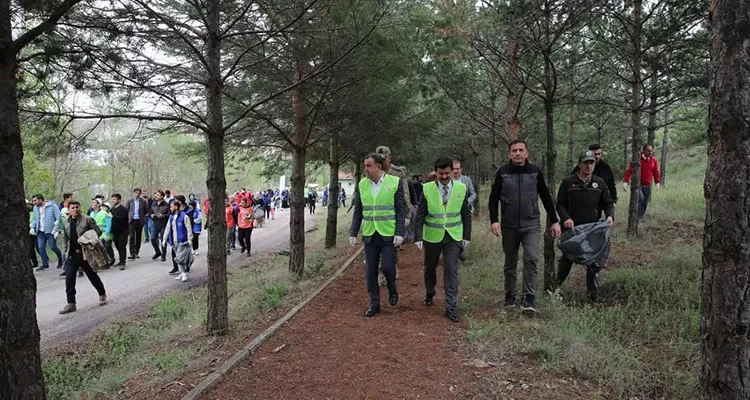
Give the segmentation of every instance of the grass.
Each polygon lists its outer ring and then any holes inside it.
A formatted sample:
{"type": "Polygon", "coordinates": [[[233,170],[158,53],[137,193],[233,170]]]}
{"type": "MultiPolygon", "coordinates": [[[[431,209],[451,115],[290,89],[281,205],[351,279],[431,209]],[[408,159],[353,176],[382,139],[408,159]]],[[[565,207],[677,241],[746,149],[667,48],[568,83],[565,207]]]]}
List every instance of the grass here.
{"type": "MultiPolygon", "coordinates": [[[[76,353],[44,358],[43,368],[48,399],[90,398],[110,397],[117,393],[125,382],[139,375],[149,376],[153,385],[180,374],[193,359],[205,356],[217,346],[213,339],[204,335],[206,315],[206,287],[169,293],[153,303],[145,314],[132,319],[111,321],[101,334],[95,336],[76,353]]],[[[247,331],[264,322],[272,311],[298,300],[334,269],[333,259],[344,251],[350,218],[342,210],[339,222],[338,249],[323,249],[325,217],[318,219],[319,229],[307,234],[306,269],[304,277],[299,279],[288,271],[288,257],[278,256],[261,265],[228,269],[229,318],[231,331],[228,341],[241,341],[247,331]]]]}
{"type": "MultiPolygon", "coordinates": [[[[639,398],[698,399],[701,250],[702,220],[705,215],[702,182],[705,171],[705,149],[698,148],[676,154],[669,164],[670,172],[665,187],[654,194],[638,238],[630,239],[625,236],[628,193],[622,194],[617,211],[618,224],[613,232],[612,263],[618,267],[604,272],[600,291],[610,299],[605,307],[592,306],[582,300],[585,294],[584,272],[582,266],[574,268],[560,295],[538,296],[537,315],[530,318],[516,311],[498,311],[502,305],[502,255],[500,241],[484,228],[490,224],[485,220],[477,221],[469,254],[470,263],[462,271],[462,296],[467,298],[461,306],[471,323],[466,336],[477,353],[499,362],[504,357],[525,355],[537,360],[539,369],[588,380],[600,386],[600,397],[622,399],[639,398]]],[[[544,266],[540,255],[540,272],[544,266]]]]}

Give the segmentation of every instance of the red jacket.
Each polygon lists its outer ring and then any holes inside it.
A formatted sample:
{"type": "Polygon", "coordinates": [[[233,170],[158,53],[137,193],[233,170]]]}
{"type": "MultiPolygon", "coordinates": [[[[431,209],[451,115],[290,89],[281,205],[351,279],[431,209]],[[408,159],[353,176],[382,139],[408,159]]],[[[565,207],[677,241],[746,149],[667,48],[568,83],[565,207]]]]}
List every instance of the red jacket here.
{"type": "Polygon", "coordinates": [[[234,208],[231,204],[225,208],[225,217],[226,223],[228,228],[232,228],[235,227],[234,216],[234,208]]]}
{"type": "MultiPolygon", "coordinates": [[[[660,170],[656,158],[652,156],[646,159],[642,153],[641,155],[640,163],[641,167],[641,186],[650,186],[652,182],[652,176],[655,183],[660,184],[661,182],[660,170]]],[[[629,183],[631,178],[633,168],[633,164],[631,161],[626,171],[624,178],[624,182],[629,183]]]]}

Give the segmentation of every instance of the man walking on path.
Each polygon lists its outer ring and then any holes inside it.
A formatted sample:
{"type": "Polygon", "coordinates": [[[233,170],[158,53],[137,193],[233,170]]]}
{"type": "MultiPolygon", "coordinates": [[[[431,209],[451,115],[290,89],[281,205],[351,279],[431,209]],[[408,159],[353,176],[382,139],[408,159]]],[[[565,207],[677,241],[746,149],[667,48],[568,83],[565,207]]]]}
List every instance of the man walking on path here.
{"type": "Polygon", "coordinates": [[[121,195],[117,193],[114,193],[111,198],[112,210],[111,208],[112,220],[112,232],[114,243],[119,255],[119,261],[117,264],[121,270],[124,270],[126,265],[126,248],[128,240],[128,233],[129,229],[128,218],[128,210],[121,202],[121,195]]]}
{"type": "MultiPolygon", "coordinates": [[[[607,221],[612,227],[614,215],[614,206],[606,182],[600,177],[593,174],[595,159],[594,151],[590,150],[581,154],[579,158],[579,172],[563,179],[558,191],[557,202],[557,211],[565,229],[573,230],[575,226],[599,221],[600,215],[603,210],[607,221]]],[[[589,299],[595,303],[601,303],[602,299],[599,296],[596,279],[601,266],[593,264],[587,266],[587,273],[586,282],[589,299]]],[[[563,255],[559,260],[558,269],[558,285],[562,284],[567,277],[572,267],[572,262],[563,255]]]]}
{"type": "Polygon", "coordinates": [[[150,210],[150,213],[152,222],[151,243],[154,249],[154,254],[152,258],[154,260],[161,258],[161,262],[166,261],[166,247],[162,245],[163,237],[168,219],[170,215],[169,205],[165,199],[165,193],[161,190],[157,190],[154,195],[154,202],[150,210]]]}
{"type": "MultiPolygon", "coordinates": [[[[614,203],[617,203],[617,192],[614,175],[609,164],[602,160],[603,151],[600,144],[593,144],[589,146],[589,150],[593,152],[594,156],[596,157],[596,161],[593,174],[603,179],[609,189],[610,197],[614,203]]],[[[577,174],[580,170],[580,166],[577,164],[571,173],[571,175],[577,174]]]]}
{"type": "MultiPolygon", "coordinates": [[[[38,261],[36,256],[39,252],[37,241],[36,232],[31,228],[28,238],[29,256],[32,268],[35,269],[38,267],[38,261]]],[[[29,221],[30,227],[33,223],[34,215],[34,205],[27,200],[25,200],[26,206],[29,217],[29,221]]]]}
{"type": "Polygon", "coordinates": [[[76,283],[77,272],[79,268],[83,270],[91,283],[97,291],[99,295],[99,306],[106,305],[106,294],[104,286],[98,275],[91,267],[88,262],[84,260],[82,248],[78,241],[79,237],[83,236],[88,230],[95,230],[97,238],[102,234],[101,230],[93,218],[89,216],[82,215],[79,202],[71,201],[68,206],[69,216],[65,221],[64,234],[64,238],[68,249],[65,267],[67,305],[58,313],[65,314],[76,311],[76,291],[75,287],[76,283]]]}
{"type": "MultiPolygon", "coordinates": [[[[467,199],[470,211],[470,212],[474,212],[474,203],[477,197],[476,192],[473,186],[472,180],[467,176],[462,175],[462,163],[459,159],[454,159],[452,167],[452,178],[454,181],[458,181],[464,184],[467,189],[468,199],[467,199]]],[[[463,252],[463,248],[462,247],[458,257],[461,261],[465,261],[466,257],[463,252]]]]}
{"type": "Polygon", "coordinates": [[[437,181],[424,185],[422,197],[417,208],[415,223],[415,243],[418,249],[425,251],[424,266],[424,278],[426,293],[424,300],[426,306],[432,305],[437,281],[436,270],[442,252],[444,260],[444,288],[446,300],[446,315],[452,322],[458,322],[459,255],[461,250],[467,246],[471,239],[471,214],[467,198],[468,187],[458,180],[452,180],[451,169],[456,164],[449,158],[444,157],[437,160],[434,167],[438,177],[437,181]]]}
{"type": "Polygon", "coordinates": [[[47,244],[56,256],[58,264],[57,269],[62,268],[63,256],[56,243],[59,232],[60,208],[51,200],[46,202],[43,195],[37,194],[32,199],[34,203],[33,215],[33,219],[30,226],[30,234],[36,236],[38,250],[41,257],[42,265],[36,271],[42,271],[49,268],[49,259],[46,250],[47,244]]]}
{"type": "Polygon", "coordinates": [[[350,233],[349,243],[354,247],[357,242],[356,238],[362,224],[362,233],[365,246],[365,276],[370,299],[369,306],[364,315],[369,318],[380,312],[380,289],[377,281],[379,263],[386,277],[386,281],[389,292],[389,304],[394,307],[398,302],[398,295],[394,268],[396,253],[396,248],[402,244],[405,230],[405,217],[406,207],[404,195],[398,179],[394,176],[386,174],[383,169],[384,159],[377,152],[367,156],[364,161],[366,177],[362,179],[356,189],[358,193],[354,197],[354,213],[350,233]]]}
{"type": "MultiPolygon", "coordinates": [[[[657,160],[653,155],[653,146],[647,143],[643,148],[640,159],[640,189],[638,195],[638,218],[642,220],[645,216],[646,210],[650,201],[652,192],[651,188],[652,180],[656,183],[656,188],[660,190],[661,176],[657,160]]],[[[627,169],[622,186],[626,192],[631,179],[633,168],[632,160],[627,169]]]]}
{"type": "Polygon", "coordinates": [[[127,206],[128,212],[129,230],[130,244],[129,242],[130,256],[128,259],[133,260],[139,257],[139,253],[142,241],[142,232],[146,217],[148,207],[147,202],[143,199],[141,197],[142,192],[140,188],[135,188],[133,191],[133,198],[128,201],[127,206]]]}
{"type": "Polygon", "coordinates": [[[538,167],[528,162],[528,147],[524,140],[516,139],[509,142],[510,162],[500,167],[497,171],[488,203],[493,233],[498,237],[502,236],[502,243],[505,256],[504,272],[505,284],[505,307],[514,307],[516,303],[516,288],[518,253],[519,247],[523,246],[524,255],[523,286],[523,297],[522,310],[527,311],[535,311],[535,293],[539,246],[541,234],[540,213],[538,202],[540,198],[549,217],[553,223],[551,227],[552,234],[556,239],[560,234],[560,228],[551,195],[545,183],[543,175],[538,167]],[[498,203],[500,207],[500,218],[498,218],[498,203]]]}
{"type": "MultiPolygon", "coordinates": [[[[405,167],[397,166],[392,164],[392,159],[391,150],[386,146],[377,146],[376,153],[382,156],[384,161],[382,170],[386,173],[399,179],[399,187],[403,192],[405,208],[405,230],[404,241],[414,239],[412,220],[417,209],[411,205],[410,194],[407,177],[407,171],[405,167]]],[[[399,275],[398,268],[398,251],[396,251],[394,265],[396,280],[399,275]]],[[[382,286],[386,283],[386,278],[382,271],[379,275],[379,285],[382,286]]]]}

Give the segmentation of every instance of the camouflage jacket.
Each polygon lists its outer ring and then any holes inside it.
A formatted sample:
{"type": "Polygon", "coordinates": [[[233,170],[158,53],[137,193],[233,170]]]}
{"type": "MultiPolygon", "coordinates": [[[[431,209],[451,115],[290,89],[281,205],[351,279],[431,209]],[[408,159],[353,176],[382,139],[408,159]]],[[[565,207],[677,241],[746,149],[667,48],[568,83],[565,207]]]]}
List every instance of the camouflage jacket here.
{"type": "MultiPolygon", "coordinates": [[[[411,207],[409,187],[407,177],[407,169],[404,167],[391,164],[390,169],[386,172],[389,174],[395,176],[399,178],[400,185],[403,191],[405,199],[405,204],[409,207],[411,207]]],[[[409,214],[407,214],[407,218],[409,218],[409,214]]]]}

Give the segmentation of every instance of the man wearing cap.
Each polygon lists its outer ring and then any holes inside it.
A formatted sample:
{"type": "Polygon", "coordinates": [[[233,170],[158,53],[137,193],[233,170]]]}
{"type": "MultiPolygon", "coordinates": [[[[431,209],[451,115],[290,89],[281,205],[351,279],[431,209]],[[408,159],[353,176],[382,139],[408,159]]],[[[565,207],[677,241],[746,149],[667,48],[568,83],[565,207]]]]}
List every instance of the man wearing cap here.
{"type": "MultiPolygon", "coordinates": [[[[604,179],[610,193],[610,197],[616,205],[618,199],[616,186],[613,172],[609,164],[602,160],[603,150],[599,143],[589,145],[589,150],[591,150],[596,158],[593,174],[604,179]]],[[[571,174],[575,174],[580,171],[580,167],[577,164],[571,174]]]]}
{"type": "MultiPolygon", "coordinates": [[[[565,229],[574,229],[575,225],[597,222],[603,209],[610,227],[613,223],[614,213],[614,205],[606,182],[600,177],[593,174],[596,158],[592,149],[580,154],[578,172],[563,179],[558,191],[557,202],[557,211],[565,229]]],[[[596,265],[587,266],[587,289],[590,300],[596,303],[603,302],[599,296],[596,280],[599,269],[596,265]]],[[[558,262],[558,284],[562,284],[567,277],[573,264],[563,256],[558,262]]]]}
{"type": "MultiPolygon", "coordinates": [[[[391,150],[386,146],[378,146],[375,152],[384,158],[383,169],[385,173],[399,178],[399,186],[404,195],[405,213],[405,224],[406,230],[405,235],[405,239],[413,239],[414,235],[411,222],[415,216],[416,208],[411,205],[410,192],[407,177],[407,171],[405,167],[396,166],[392,164],[391,150]]],[[[396,252],[396,259],[394,265],[396,279],[398,279],[398,252],[396,252]]],[[[386,280],[382,272],[379,274],[379,286],[384,285],[386,280]]]]}
{"type": "Polygon", "coordinates": [[[357,244],[356,238],[362,224],[362,234],[365,247],[365,276],[370,299],[369,306],[365,313],[365,317],[371,317],[380,312],[380,289],[377,281],[379,263],[385,276],[389,294],[389,304],[394,307],[399,299],[396,284],[395,267],[396,248],[402,244],[405,228],[405,218],[406,204],[398,178],[385,173],[383,169],[384,158],[376,153],[371,153],[364,160],[365,177],[358,184],[354,198],[354,212],[349,241],[353,247],[357,244]]]}

